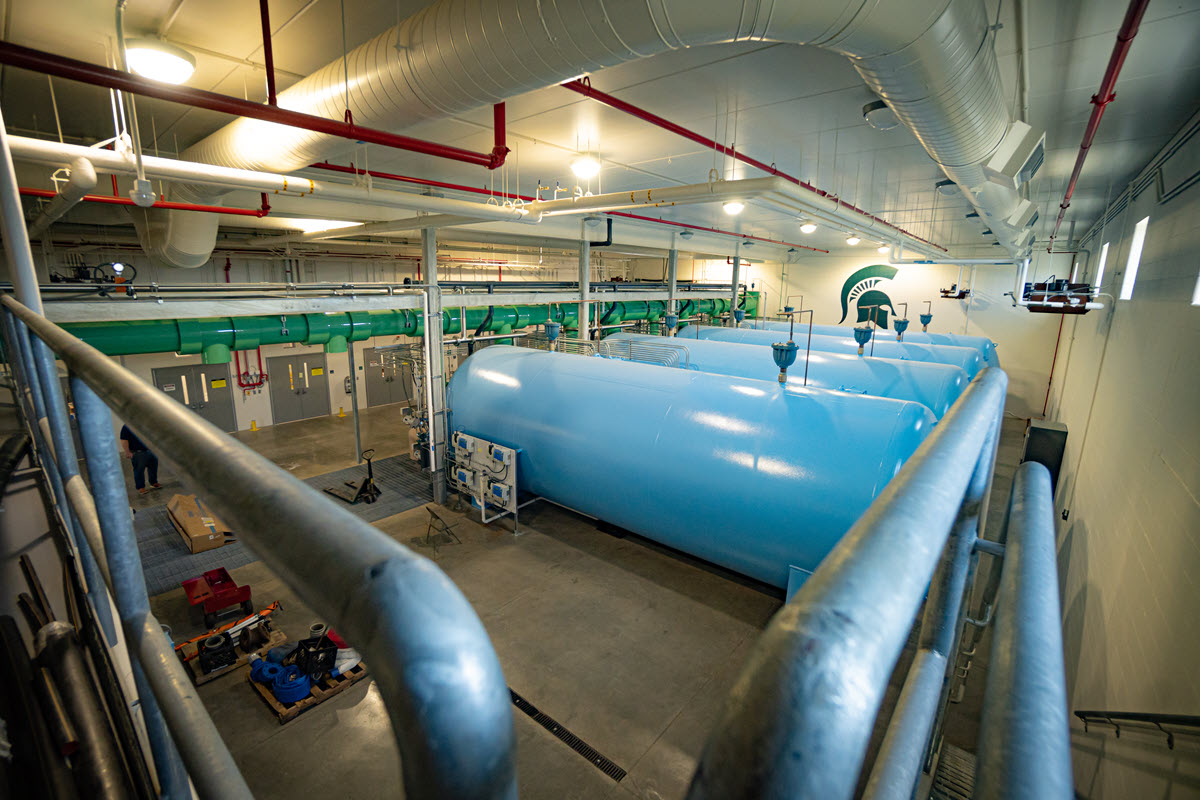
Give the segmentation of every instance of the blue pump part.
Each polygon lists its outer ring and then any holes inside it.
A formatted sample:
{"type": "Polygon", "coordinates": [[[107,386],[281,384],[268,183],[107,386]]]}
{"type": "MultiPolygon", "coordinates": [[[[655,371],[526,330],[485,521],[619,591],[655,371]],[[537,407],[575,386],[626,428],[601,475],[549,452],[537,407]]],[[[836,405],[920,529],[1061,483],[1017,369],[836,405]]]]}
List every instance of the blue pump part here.
{"type": "Polygon", "coordinates": [[[545,323],[546,336],[549,341],[555,341],[559,336],[561,332],[561,323],[554,321],[549,321],[545,323]]]}
{"type": "Polygon", "coordinates": [[[517,454],[518,488],[780,588],[787,586],[790,565],[813,571],[901,467],[933,427],[933,414],[916,403],[788,385],[606,358],[591,358],[495,344],[476,352],[459,365],[448,387],[452,429],[521,450],[517,454]],[[613,408],[621,408],[620,425],[599,424],[611,418],[613,408]]]}
{"type": "Polygon", "coordinates": [[[745,310],[740,308],[735,308],[733,314],[735,321],[739,323],[743,321],[745,317],[745,310]]]}
{"type": "MultiPolygon", "coordinates": [[[[969,380],[962,368],[941,364],[885,358],[861,358],[856,355],[813,351],[802,356],[797,351],[797,361],[802,363],[795,370],[795,382],[800,385],[800,372],[807,362],[807,387],[828,389],[917,402],[929,408],[938,420],[944,415],[967,387],[969,380]]],[[[755,345],[676,337],[673,341],[688,349],[690,368],[697,371],[770,381],[777,380],[777,367],[755,345]]],[[[621,332],[609,338],[661,342],[663,337],[621,332]]],[[[797,350],[804,349],[803,336],[797,350]]],[[[638,351],[634,351],[634,360],[639,360],[638,351]]]]}
{"type": "Polygon", "coordinates": [[[873,334],[873,329],[869,327],[853,327],[853,335],[856,342],[860,347],[870,342],[873,334]]]}
{"type": "Polygon", "coordinates": [[[793,341],[787,342],[777,342],[772,345],[772,353],[775,364],[782,370],[786,370],[794,364],[796,360],[798,347],[793,341]]]}
{"type": "Polygon", "coordinates": [[[667,328],[673,328],[677,326],[679,319],[678,314],[669,313],[663,316],[663,321],[667,328]]]}
{"type": "Polygon", "coordinates": [[[270,683],[274,681],[283,670],[282,665],[274,662],[263,659],[256,659],[251,669],[251,678],[257,682],[270,683]]]}
{"type": "Polygon", "coordinates": [[[919,315],[922,326],[927,326],[931,322],[933,317],[932,313],[923,313],[919,315]]]}
{"type": "MultiPolygon", "coordinates": [[[[873,356],[947,364],[962,368],[971,379],[984,367],[984,360],[979,350],[972,348],[890,341],[875,341],[873,356]]],[[[721,341],[772,346],[777,339],[779,331],[705,326],[687,326],[676,336],[683,342],[696,337],[721,341]]],[[[853,338],[841,336],[819,335],[814,332],[811,338],[811,349],[817,351],[857,354],[859,345],[853,338]]],[[[808,342],[807,332],[797,325],[796,334],[808,342]]]]}
{"type": "MultiPolygon", "coordinates": [[[[909,320],[898,319],[893,320],[894,330],[898,333],[904,333],[903,344],[927,344],[974,348],[979,351],[986,366],[1000,366],[996,344],[990,339],[984,336],[942,333],[932,333],[921,331],[908,333],[909,320]]],[[[812,326],[812,335],[834,336],[850,338],[854,329],[848,326],[817,324],[812,326]]],[[[787,331],[791,328],[789,322],[764,321],[756,320],[751,323],[746,323],[745,327],[761,330],[787,331]]],[[[807,335],[809,325],[796,323],[795,330],[796,335],[807,335]]],[[[923,324],[929,324],[923,320],[926,315],[922,315],[923,324]]],[[[875,356],[881,355],[877,349],[875,356]]]]}
{"type": "Polygon", "coordinates": [[[293,703],[303,699],[309,695],[311,688],[311,683],[307,675],[302,672],[299,666],[293,664],[282,667],[279,673],[272,682],[272,692],[281,703],[293,703]]]}

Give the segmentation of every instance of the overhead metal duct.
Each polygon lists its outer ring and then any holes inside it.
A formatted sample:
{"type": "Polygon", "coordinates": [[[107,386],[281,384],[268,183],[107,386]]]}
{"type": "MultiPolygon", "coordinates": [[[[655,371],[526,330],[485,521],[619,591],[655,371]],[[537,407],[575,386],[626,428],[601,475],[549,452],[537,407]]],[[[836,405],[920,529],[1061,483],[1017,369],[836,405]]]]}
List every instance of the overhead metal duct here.
{"type": "MultiPolygon", "coordinates": [[[[870,4],[857,0],[647,0],[643,4],[606,0],[441,0],[348,53],[345,64],[338,59],[279,95],[281,107],[341,120],[348,103],[357,123],[381,128],[400,128],[493,103],[615,65],[675,49],[735,41],[769,41],[820,46],[848,56],[871,89],[892,108],[948,176],[956,182],[1014,256],[1027,248],[1032,233],[1018,188],[1040,164],[1040,139],[1025,124],[1010,121],[983,0],[882,0],[870,4]]],[[[186,150],[188,159],[255,170],[288,171],[335,155],[354,146],[328,135],[242,118],[186,150]]],[[[195,216],[160,226],[142,226],[150,252],[179,266],[197,266],[197,241],[210,236],[211,219],[195,216]]],[[[215,202],[186,191],[192,201],[215,202]]]]}

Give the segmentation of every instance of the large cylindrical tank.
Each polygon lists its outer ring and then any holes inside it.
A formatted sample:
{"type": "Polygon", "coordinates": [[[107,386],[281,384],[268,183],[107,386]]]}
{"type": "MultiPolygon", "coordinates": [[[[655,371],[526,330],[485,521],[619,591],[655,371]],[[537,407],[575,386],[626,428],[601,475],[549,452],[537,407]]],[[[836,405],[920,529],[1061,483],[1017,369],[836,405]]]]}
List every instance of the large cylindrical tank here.
{"type": "MultiPolygon", "coordinates": [[[[983,368],[983,358],[979,351],[973,348],[933,345],[912,344],[876,339],[872,348],[870,342],[866,346],[866,353],[879,357],[947,364],[961,367],[971,379],[983,368]]],[[[676,337],[684,341],[695,338],[769,346],[776,342],[786,339],[786,333],[781,331],[689,325],[679,331],[676,337]]],[[[814,333],[811,337],[811,349],[826,352],[857,354],[858,346],[854,339],[837,336],[819,335],[814,333]]],[[[808,346],[809,338],[806,329],[802,335],[798,330],[795,334],[795,342],[801,346],[808,346]]]]}
{"type": "MultiPolygon", "coordinates": [[[[929,408],[937,419],[941,418],[967,387],[969,380],[964,370],[950,365],[814,351],[807,359],[803,339],[797,341],[801,349],[796,362],[789,370],[788,385],[802,386],[807,361],[807,383],[809,387],[917,402],[929,408]]],[[[669,343],[688,348],[688,368],[700,371],[776,382],[779,371],[769,351],[750,345],[703,339],[670,338],[621,332],[607,337],[604,341],[622,341],[643,342],[651,345],[669,343]]],[[[654,354],[633,350],[628,353],[630,360],[641,361],[654,354]]]]}
{"type": "Polygon", "coordinates": [[[813,571],[928,434],[935,422],[930,411],[918,403],[783,386],[775,383],[617,360],[496,345],[478,351],[459,366],[448,387],[452,429],[521,450],[517,463],[520,488],[780,588],[787,585],[790,566],[813,571]]]}
{"type": "MultiPolygon", "coordinates": [[[[903,334],[903,343],[932,344],[975,348],[980,351],[986,366],[1000,366],[995,343],[987,337],[944,333],[928,333],[909,329],[903,334]]],[[[792,327],[787,321],[765,320],[747,320],[741,323],[740,327],[764,330],[787,331],[792,327]]],[[[852,327],[840,325],[817,324],[812,326],[813,334],[849,337],[852,341],[854,336],[852,327]]],[[[895,332],[886,330],[877,330],[878,341],[896,341],[895,332]]],[[[797,318],[795,329],[798,336],[807,334],[809,325],[797,318]]]]}

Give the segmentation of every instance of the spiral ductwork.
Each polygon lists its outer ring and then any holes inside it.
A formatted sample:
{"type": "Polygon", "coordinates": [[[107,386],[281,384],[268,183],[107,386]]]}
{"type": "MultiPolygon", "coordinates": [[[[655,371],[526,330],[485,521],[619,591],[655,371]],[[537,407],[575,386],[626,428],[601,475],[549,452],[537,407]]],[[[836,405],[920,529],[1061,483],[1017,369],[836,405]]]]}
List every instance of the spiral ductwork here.
{"type": "MultiPolygon", "coordinates": [[[[340,58],[278,95],[281,107],[341,120],[348,100],[356,124],[393,130],[489,104],[608,67],[679,48],[736,41],[768,41],[821,46],[848,56],[869,86],[894,109],[931,156],[989,218],[1006,218],[1020,199],[1014,188],[1002,193],[986,185],[982,166],[995,151],[1011,125],[982,0],[952,0],[931,4],[926,0],[747,0],[737,3],[715,0],[441,0],[348,53],[348,88],[340,58]]],[[[254,170],[287,171],[351,150],[354,145],[335,137],[244,118],[234,122],[190,148],[184,156],[199,161],[254,170]]],[[[169,258],[176,251],[194,252],[205,221],[184,219],[160,227],[163,236],[188,238],[187,247],[153,241],[154,252],[169,258]]]]}

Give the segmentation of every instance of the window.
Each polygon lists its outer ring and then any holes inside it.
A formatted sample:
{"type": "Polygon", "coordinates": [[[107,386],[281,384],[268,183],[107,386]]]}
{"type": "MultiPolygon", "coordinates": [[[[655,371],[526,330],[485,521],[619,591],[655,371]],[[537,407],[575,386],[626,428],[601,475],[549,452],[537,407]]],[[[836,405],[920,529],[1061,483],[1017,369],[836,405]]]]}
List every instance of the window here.
{"type": "Polygon", "coordinates": [[[1105,242],[1102,247],[1100,253],[1096,276],[1094,281],[1094,285],[1098,290],[1102,286],[1104,271],[1109,248],[1109,243],[1105,242]]]}
{"type": "Polygon", "coordinates": [[[1198,275],[1196,285],[1194,289],[1192,300],[1192,306],[1200,306],[1200,275],[1198,275]]]}
{"type": "Polygon", "coordinates": [[[1128,258],[1119,296],[1120,300],[1130,300],[1132,296],[1142,253],[1149,221],[1149,216],[1142,218],[1136,225],[1131,243],[1128,258]]]}

